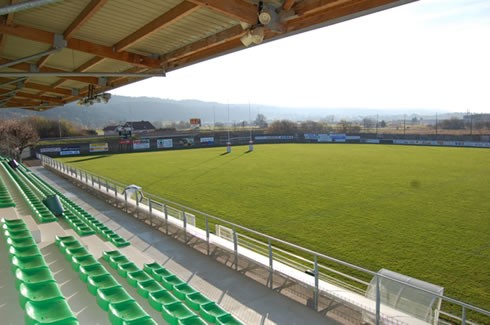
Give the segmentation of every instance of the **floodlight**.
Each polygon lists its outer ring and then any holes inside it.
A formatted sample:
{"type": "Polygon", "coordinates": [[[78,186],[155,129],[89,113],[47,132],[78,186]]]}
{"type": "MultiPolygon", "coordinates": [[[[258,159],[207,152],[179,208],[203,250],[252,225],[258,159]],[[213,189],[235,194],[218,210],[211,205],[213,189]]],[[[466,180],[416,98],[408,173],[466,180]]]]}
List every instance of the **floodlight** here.
{"type": "Polygon", "coordinates": [[[253,41],[252,36],[250,33],[250,31],[246,31],[248,32],[240,38],[240,40],[245,47],[247,47],[251,45],[253,41]]]}
{"type": "Polygon", "coordinates": [[[249,33],[251,34],[253,43],[258,44],[262,43],[262,42],[264,38],[264,27],[258,27],[254,29],[249,33]]]}

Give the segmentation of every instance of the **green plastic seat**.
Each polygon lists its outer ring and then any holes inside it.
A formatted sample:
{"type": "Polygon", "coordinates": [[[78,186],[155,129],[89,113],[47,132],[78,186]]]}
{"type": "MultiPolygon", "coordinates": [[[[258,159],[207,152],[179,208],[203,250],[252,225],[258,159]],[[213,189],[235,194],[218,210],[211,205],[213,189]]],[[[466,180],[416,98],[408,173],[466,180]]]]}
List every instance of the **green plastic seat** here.
{"type": "Polygon", "coordinates": [[[148,273],[151,274],[152,274],[154,270],[162,269],[163,267],[159,264],[156,262],[152,263],[144,264],[143,270],[148,273]]]}
{"type": "Polygon", "coordinates": [[[16,270],[18,268],[25,270],[26,269],[33,269],[37,268],[46,267],[47,266],[45,261],[43,257],[39,255],[34,255],[36,256],[27,256],[25,257],[13,256],[11,263],[12,265],[12,270],[14,274],[16,270]]]}
{"type": "Polygon", "coordinates": [[[113,325],[121,325],[125,322],[131,321],[135,324],[134,322],[147,319],[152,319],[135,301],[129,301],[127,302],[123,302],[111,304],[109,306],[109,319],[113,325]]]}
{"type": "Polygon", "coordinates": [[[193,288],[188,284],[187,283],[184,283],[180,284],[174,285],[172,292],[174,293],[176,297],[182,300],[184,300],[186,295],[198,292],[198,291],[193,288]]]}
{"type": "Polygon", "coordinates": [[[16,223],[12,224],[2,224],[2,227],[1,227],[4,231],[9,230],[17,231],[20,230],[28,230],[28,228],[26,224],[24,223],[16,223]]]}
{"type": "Polygon", "coordinates": [[[137,286],[137,282],[149,280],[151,280],[151,278],[146,272],[139,270],[139,271],[127,273],[127,283],[136,288],[137,286]]]}
{"type": "Polygon", "coordinates": [[[111,257],[110,256],[109,263],[112,268],[117,269],[117,264],[124,264],[132,262],[125,256],[121,255],[121,256],[111,257]]]}
{"type": "Polygon", "coordinates": [[[24,220],[20,219],[8,219],[2,218],[0,221],[3,224],[11,225],[20,224],[25,224],[24,220]]]}
{"type": "Polygon", "coordinates": [[[123,321],[122,325],[157,325],[157,322],[150,318],[146,318],[144,319],[140,319],[132,321],[123,321]]]}
{"type": "Polygon", "coordinates": [[[18,247],[10,246],[8,250],[9,258],[12,259],[14,255],[15,256],[24,257],[32,256],[41,255],[41,253],[39,249],[36,245],[31,245],[33,246],[28,246],[18,247]]]}
{"type": "Polygon", "coordinates": [[[97,290],[97,303],[103,310],[108,311],[110,303],[111,304],[132,301],[134,300],[130,295],[124,288],[120,287],[112,287],[108,288],[101,288],[97,290]]]}
{"type": "Polygon", "coordinates": [[[79,272],[80,278],[83,282],[87,283],[88,279],[88,276],[95,276],[99,275],[108,274],[109,273],[104,266],[99,263],[97,264],[93,264],[80,266],[79,268],[79,272]]]}
{"type": "Polygon", "coordinates": [[[135,272],[140,270],[135,264],[130,262],[131,263],[118,264],[117,267],[117,271],[119,275],[125,278],[127,277],[127,273],[135,272]]]}
{"type": "Polygon", "coordinates": [[[161,269],[154,269],[151,274],[157,281],[163,281],[163,278],[166,277],[174,275],[173,273],[162,267],[161,269]]]}
{"type": "Polygon", "coordinates": [[[77,324],[78,322],[76,318],[73,314],[66,300],[62,299],[59,299],[51,301],[28,301],[25,306],[25,325],[32,325],[51,324],[49,325],[67,324],[67,322],[73,322],[70,324],[77,324]]]}
{"type": "Polygon", "coordinates": [[[67,242],[76,241],[76,238],[73,236],[60,236],[58,235],[55,237],[56,241],[56,245],[59,246],[60,244],[60,242],[67,242]]]}
{"type": "Polygon", "coordinates": [[[178,325],[207,325],[207,323],[201,319],[201,318],[196,315],[197,316],[192,316],[187,318],[181,319],[178,320],[178,325]]]}
{"type": "Polygon", "coordinates": [[[75,240],[76,241],[72,241],[60,242],[59,247],[63,254],[66,254],[66,250],[68,249],[72,249],[77,248],[84,247],[79,241],[75,240]]]}
{"type": "Polygon", "coordinates": [[[87,283],[89,292],[93,295],[97,295],[97,289],[102,288],[108,288],[120,286],[120,284],[109,274],[102,274],[104,275],[90,276],[87,279],[87,283]]]}
{"type": "Polygon", "coordinates": [[[195,293],[187,294],[185,297],[185,301],[188,306],[194,310],[199,311],[201,305],[206,304],[212,302],[212,300],[211,300],[199,292],[193,292],[195,293]]]}
{"type": "Polygon", "coordinates": [[[162,315],[165,320],[171,325],[177,325],[179,320],[182,320],[186,318],[195,316],[197,315],[193,312],[181,302],[177,302],[175,303],[166,305],[162,305],[162,315]]]}
{"type": "Polygon", "coordinates": [[[164,289],[158,282],[153,279],[149,279],[151,280],[141,281],[137,282],[137,290],[140,295],[145,298],[148,298],[150,292],[160,291],[160,290],[164,289]]]}
{"type": "Polygon", "coordinates": [[[121,252],[119,250],[115,250],[113,251],[104,251],[103,254],[103,259],[108,262],[109,262],[111,257],[114,257],[123,256],[121,252]]]}
{"type": "Polygon", "coordinates": [[[155,309],[159,311],[162,311],[162,305],[167,305],[172,304],[180,301],[166,289],[162,289],[162,290],[150,292],[148,297],[150,305],[155,309]]]}
{"type": "Polygon", "coordinates": [[[209,302],[211,303],[204,304],[200,306],[200,314],[203,319],[207,321],[212,323],[216,323],[216,318],[230,313],[228,313],[214,302],[209,302]]]}
{"type": "Polygon", "coordinates": [[[29,301],[46,301],[55,300],[64,297],[55,281],[48,281],[49,282],[29,283],[21,283],[19,290],[19,301],[22,308],[25,308],[25,304],[29,301]]]}
{"type": "Polygon", "coordinates": [[[32,237],[25,237],[23,238],[18,239],[12,238],[7,238],[6,242],[8,246],[20,247],[33,246],[38,246],[32,237]]]}
{"type": "Polygon", "coordinates": [[[32,269],[25,269],[27,270],[18,269],[15,271],[16,283],[16,288],[19,290],[21,283],[37,283],[51,281],[55,281],[51,272],[47,266],[42,268],[32,269]]]}
{"type": "Polygon", "coordinates": [[[99,262],[91,255],[86,255],[88,256],[83,256],[79,257],[75,256],[72,257],[72,268],[76,271],[78,272],[80,267],[82,266],[95,264],[99,264],[99,262]]]}
{"type": "Polygon", "coordinates": [[[175,275],[170,275],[172,276],[163,277],[161,282],[167,290],[169,290],[173,291],[174,286],[177,285],[181,284],[186,283],[175,275]]]}
{"type": "Polygon", "coordinates": [[[120,238],[118,238],[110,241],[117,247],[122,247],[129,246],[130,244],[130,242],[125,240],[126,239],[120,238]]]}
{"type": "Polygon", "coordinates": [[[74,257],[79,257],[86,256],[90,255],[90,252],[84,247],[78,247],[76,248],[70,248],[66,249],[65,254],[66,252],[65,258],[69,261],[74,257]]]}
{"type": "Polygon", "coordinates": [[[18,231],[12,230],[5,230],[4,233],[5,238],[19,239],[24,238],[32,238],[32,236],[29,230],[16,230],[18,231]]]}
{"type": "Polygon", "coordinates": [[[227,315],[220,316],[216,318],[216,324],[221,325],[244,325],[243,323],[238,320],[233,316],[230,314],[225,314],[227,315]]]}

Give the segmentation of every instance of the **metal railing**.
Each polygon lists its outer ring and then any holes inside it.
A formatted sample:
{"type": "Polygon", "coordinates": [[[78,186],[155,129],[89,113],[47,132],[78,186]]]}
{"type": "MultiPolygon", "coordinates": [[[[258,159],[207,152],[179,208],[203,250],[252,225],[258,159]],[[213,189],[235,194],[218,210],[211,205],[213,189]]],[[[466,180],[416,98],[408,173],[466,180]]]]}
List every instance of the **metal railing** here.
{"type": "MultiPolygon", "coordinates": [[[[444,302],[459,306],[461,310],[461,316],[457,316],[441,310],[441,314],[463,325],[468,324],[478,324],[467,319],[469,310],[485,317],[490,317],[489,311],[413,285],[361,267],[288,242],[239,225],[149,193],[143,191],[143,199],[135,201],[137,207],[145,206],[151,218],[156,210],[164,216],[166,231],[168,235],[169,216],[180,220],[184,235],[188,237],[188,221],[187,216],[192,215],[194,226],[204,232],[207,245],[207,254],[210,255],[210,244],[211,228],[213,224],[226,228],[229,234],[223,238],[229,242],[235,259],[234,266],[238,270],[238,261],[239,251],[244,248],[248,251],[266,258],[269,271],[274,271],[277,264],[285,265],[292,269],[311,275],[313,279],[312,283],[307,281],[302,284],[313,287],[314,293],[313,309],[318,311],[319,296],[322,292],[319,282],[325,281],[359,294],[364,295],[363,287],[367,287],[369,283],[352,275],[347,274],[327,265],[320,264],[319,260],[340,265],[344,269],[348,269],[355,273],[361,273],[368,277],[374,277],[376,284],[375,310],[365,310],[374,314],[377,325],[382,324],[382,316],[385,321],[391,317],[381,314],[380,278],[384,278],[431,295],[436,299],[440,299],[444,302]],[[302,256],[291,252],[300,252],[302,256]],[[178,212],[171,215],[171,211],[178,212]],[[345,279],[340,281],[339,277],[345,279]]],[[[106,177],[100,176],[88,171],[68,165],[57,160],[41,154],[36,155],[44,164],[83,183],[101,191],[105,188],[106,193],[113,193],[115,199],[124,201],[127,209],[129,199],[127,195],[122,194],[127,185],[121,183],[106,177]]],[[[392,319],[388,323],[402,324],[403,323],[392,319]]],[[[305,280],[298,278],[296,280],[300,282],[305,280]]],[[[355,306],[355,302],[350,302],[355,306]]]]}

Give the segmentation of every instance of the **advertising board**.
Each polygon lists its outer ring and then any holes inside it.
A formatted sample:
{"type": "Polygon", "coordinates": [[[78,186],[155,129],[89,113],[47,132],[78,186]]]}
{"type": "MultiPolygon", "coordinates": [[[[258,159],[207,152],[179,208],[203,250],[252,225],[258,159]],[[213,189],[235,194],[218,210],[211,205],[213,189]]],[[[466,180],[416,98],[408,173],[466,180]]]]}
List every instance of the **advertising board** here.
{"type": "Polygon", "coordinates": [[[60,155],[79,155],[80,153],[80,147],[64,147],[66,148],[61,148],[60,155]]]}
{"type": "Polygon", "coordinates": [[[47,148],[41,148],[40,151],[42,153],[61,152],[61,148],[59,147],[49,147],[47,148]]]}
{"type": "Polygon", "coordinates": [[[138,140],[133,140],[133,149],[136,150],[141,150],[150,149],[150,139],[140,139],[138,140]]]}
{"type": "Polygon", "coordinates": [[[89,151],[92,152],[105,152],[109,150],[109,148],[108,143],[93,143],[89,144],[89,151]]]}
{"type": "Polygon", "coordinates": [[[203,145],[214,145],[214,137],[204,137],[200,138],[200,144],[203,145]]]}
{"type": "Polygon", "coordinates": [[[280,136],[255,136],[255,140],[290,140],[294,139],[294,136],[282,135],[278,135],[280,136]]]}
{"type": "Polygon", "coordinates": [[[157,139],[157,147],[158,149],[167,148],[172,148],[173,146],[173,140],[171,139],[157,139]]]}

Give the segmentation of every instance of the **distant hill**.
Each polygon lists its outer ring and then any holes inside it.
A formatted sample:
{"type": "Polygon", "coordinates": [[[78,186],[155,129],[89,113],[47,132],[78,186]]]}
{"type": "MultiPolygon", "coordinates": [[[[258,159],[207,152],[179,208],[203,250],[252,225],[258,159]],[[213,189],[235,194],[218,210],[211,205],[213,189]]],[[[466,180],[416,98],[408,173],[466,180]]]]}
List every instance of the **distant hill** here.
{"type": "MultiPolygon", "coordinates": [[[[191,118],[201,118],[202,122],[210,124],[214,121],[228,123],[228,108],[226,104],[207,102],[196,100],[174,100],[157,98],[113,96],[108,104],[99,103],[89,107],[81,106],[71,103],[62,107],[51,109],[44,112],[35,112],[17,109],[0,109],[0,119],[21,118],[34,115],[54,119],[63,119],[82,124],[90,128],[101,128],[111,123],[115,123],[138,120],[159,121],[187,121],[191,118]]],[[[336,119],[345,118],[357,118],[361,116],[374,115],[378,113],[385,115],[401,114],[397,111],[393,111],[356,108],[344,109],[320,108],[288,108],[251,104],[251,115],[253,121],[259,112],[265,115],[268,120],[287,119],[299,121],[308,119],[319,120],[333,115],[336,119]]],[[[249,109],[248,104],[242,105],[230,105],[230,123],[249,120],[249,109]]]]}

